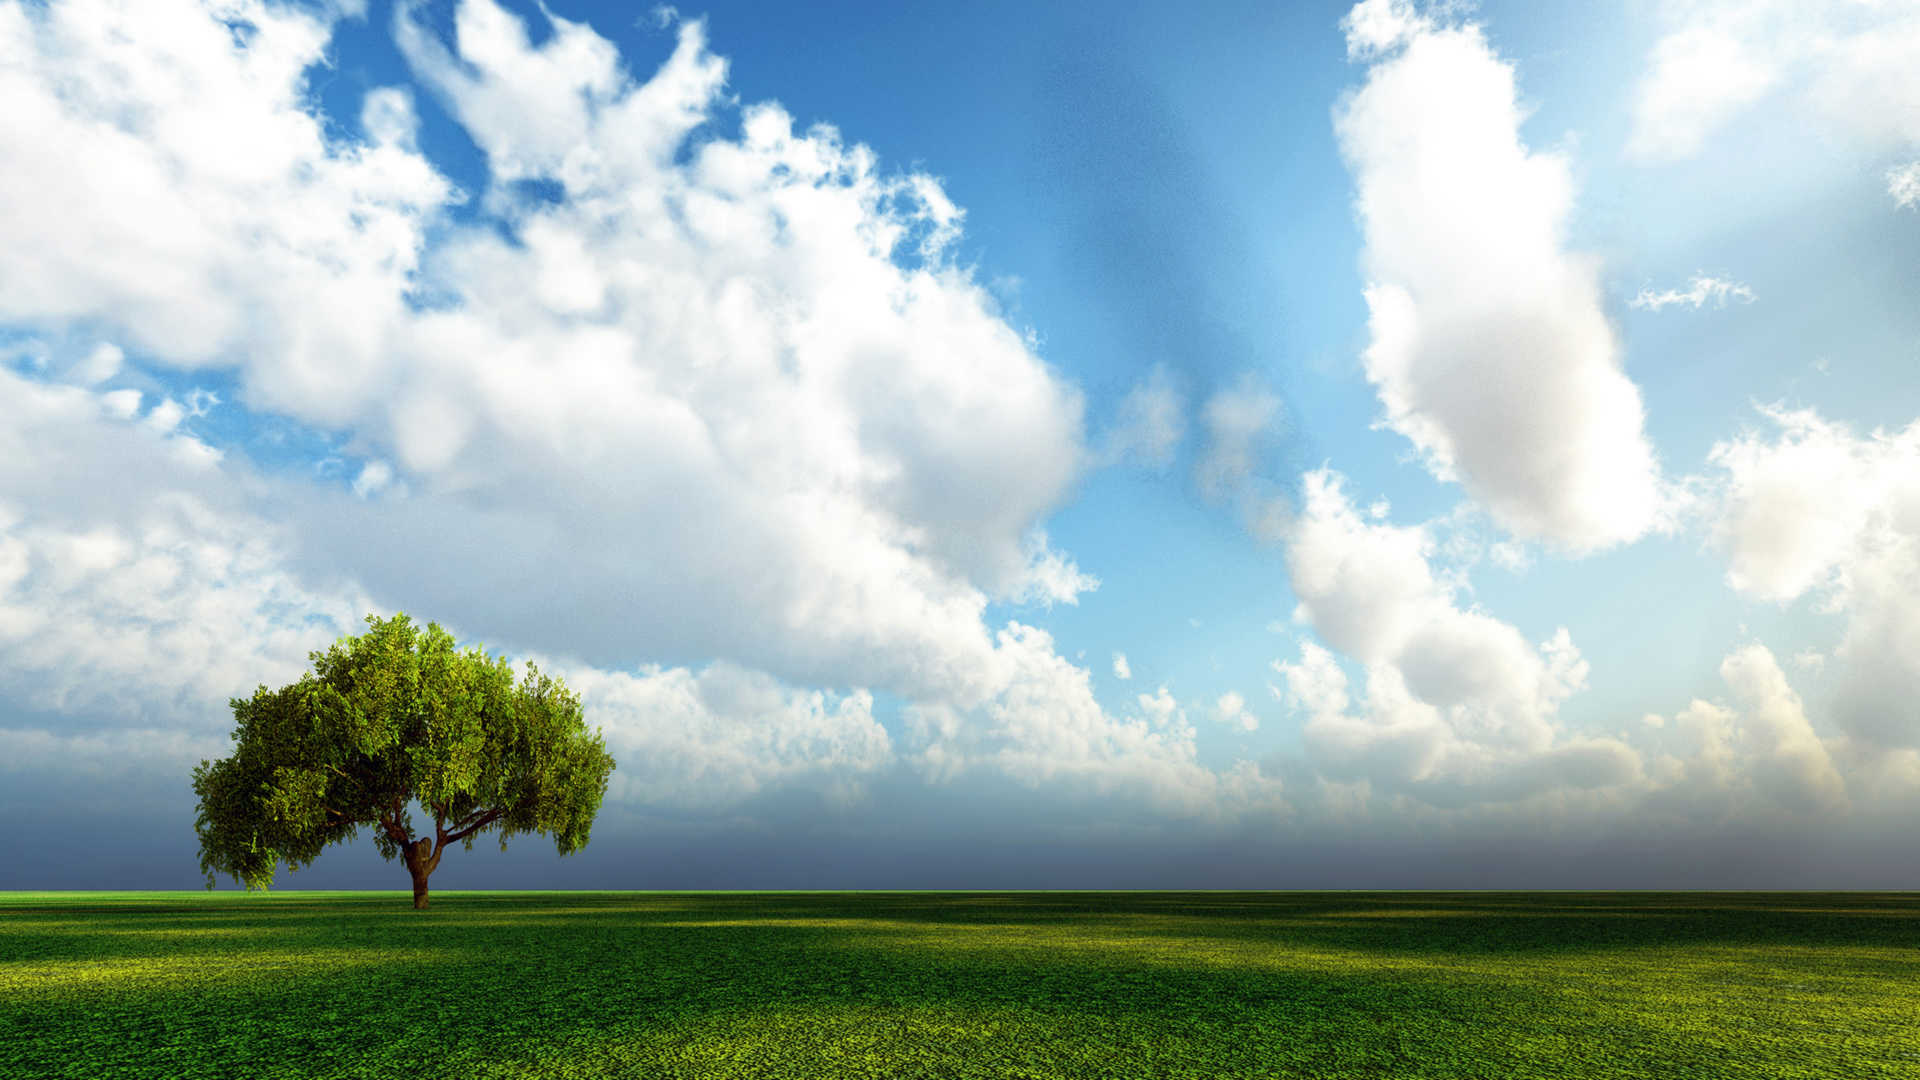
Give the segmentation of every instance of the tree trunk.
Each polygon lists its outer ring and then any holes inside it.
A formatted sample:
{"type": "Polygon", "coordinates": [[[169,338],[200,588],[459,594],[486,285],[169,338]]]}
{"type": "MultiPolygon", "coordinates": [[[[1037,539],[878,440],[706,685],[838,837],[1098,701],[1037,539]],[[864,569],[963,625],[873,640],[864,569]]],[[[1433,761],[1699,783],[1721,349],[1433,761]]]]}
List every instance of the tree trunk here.
{"type": "Polygon", "coordinates": [[[432,846],[431,840],[422,838],[417,847],[403,848],[403,858],[412,878],[413,896],[413,905],[416,910],[424,910],[429,907],[428,878],[438,861],[437,857],[429,859],[428,852],[432,846]]]}

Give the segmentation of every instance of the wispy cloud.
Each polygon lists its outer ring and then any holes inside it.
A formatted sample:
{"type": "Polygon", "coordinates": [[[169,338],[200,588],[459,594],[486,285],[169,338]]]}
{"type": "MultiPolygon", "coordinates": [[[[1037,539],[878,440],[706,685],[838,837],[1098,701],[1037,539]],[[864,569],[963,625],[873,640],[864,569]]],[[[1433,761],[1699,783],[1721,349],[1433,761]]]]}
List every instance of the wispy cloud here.
{"type": "Polygon", "coordinates": [[[1887,190],[1899,208],[1911,208],[1920,207],[1920,160],[1891,169],[1886,175],[1887,190]]]}
{"type": "Polygon", "coordinates": [[[1670,289],[1659,291],[1644,289],[1629,302],[1629,307],[1657,312],[1670,306],[1684,305],[1696,310],[1711,302],[1717,307],[1724,307],[1729,300],[1745,303],[1752,303],[1756,296],[1749,287],[1741,283],[1705,275],[1695,275],[1685,290],[1670,289]]]}

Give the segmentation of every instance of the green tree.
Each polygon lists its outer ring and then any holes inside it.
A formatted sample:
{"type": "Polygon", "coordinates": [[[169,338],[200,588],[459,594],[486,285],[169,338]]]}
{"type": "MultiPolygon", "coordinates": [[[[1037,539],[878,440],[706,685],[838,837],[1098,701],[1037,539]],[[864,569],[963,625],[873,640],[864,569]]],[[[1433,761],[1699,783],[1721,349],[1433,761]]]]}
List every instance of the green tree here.
{"type": "Polygon", "coordinates": [[[388,620],[367,616],[368,631],[311,654],[312,670],[290,685],[230,701],[236,721],[233,756],[199,765],[194,773],[201,866],[210,889],[222,873],[251,888],[268,889],[282,860],[294,871],[309,864],[331,843],[352,840],[365,825],[385,859],[402,858],[412,878],[415,909],[428,907],[428,879],[449,846],[497,828],[503,851],[510,836],[532,832],[549,834],[563,856],[584,847],[614,764],[597,732],[586,731],[579,697],[530,663],[517,685],[509,662],[476,648],[457,652],[452,636],[431,622],[423,631],[401,613],[388,620]],[[416,802],[433,818],[433,835],[415,837],[409,807],[416,802]]]}

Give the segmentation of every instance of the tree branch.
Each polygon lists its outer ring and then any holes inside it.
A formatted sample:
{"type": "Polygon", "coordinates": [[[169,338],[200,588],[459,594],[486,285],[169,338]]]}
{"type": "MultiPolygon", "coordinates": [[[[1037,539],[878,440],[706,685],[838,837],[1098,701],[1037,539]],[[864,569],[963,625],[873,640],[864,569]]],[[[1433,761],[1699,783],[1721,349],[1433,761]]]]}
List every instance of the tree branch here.
{"type": "Polygon", "coordinates": [[[496,807],[487,810],[465,827],[446,835],[441,843],[448,844],[462,840],[504,815],[505,808],[496,807]]]}
{"type": "Polygon", "coordinates": [[[361,787],[360,782],[334,765],[328,762],[327,768],[334,773],[347,781],[357,787],[361,787]]]}
{"type": "Polygon", "coordinates": [[[400,824],[400,817],[403,812],[403,804],[401,798],[397,796],[392,799],[390,814],[383,814],[380,818],[380,822],[389,836],[404,849],[411,848],[413,842],[409,830],[403,829],[400,824]]]}

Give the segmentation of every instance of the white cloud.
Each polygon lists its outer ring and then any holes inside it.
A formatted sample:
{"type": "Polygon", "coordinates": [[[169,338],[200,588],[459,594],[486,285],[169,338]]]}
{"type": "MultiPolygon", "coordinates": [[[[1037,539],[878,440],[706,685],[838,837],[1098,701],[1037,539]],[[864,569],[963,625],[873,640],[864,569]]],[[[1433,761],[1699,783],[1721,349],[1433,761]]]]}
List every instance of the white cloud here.
{"type": "Polygon", "coordinates": [[[1116,677],[1122,680],[1130,680],[1132,676],[1132,671],[1126,655],[1120,652],[1114,652],[1112,663],[1112,669],[1116,677]]]}
{"type": "Polygon", "coordinates": [[[1274,662],[1286,689],[1275,694],[1308,714],[1305,734],[1316,765],[1331,779],[1362,778],[1442,803],[1520,798],[1559,786],[1592,787],[1622,784],[1639,777],[1639,758],[1631,748],[1612,740],[1563,739],[1554,719],[1561,702],[1586,685],[1587,667],[1564,627],[1538,646],[1529,645],[1513,626],[1455,603],[1452,585],[1435,573],[1429,561],[1434,545],[1426,529],[1367,520],[1345,496],[1338,476],[1324,469],[1303,476],[1302,511],[1286,552],[1299,620],[1309,623],[1328,646],[1359,661],[1366,668],[1366,691],[1355,712],[1347,676],[1328,649],[1306,641],[1296,662],[1274,662]]]}
{"type": "Polygon", "coordinates": [[[1220,696],[1215,705],[1215,720],[1221,724],[1249,732],[1257,730],[1260,722],[1258,717],[1249,709],[1243,696],[1236,692],[1230,691],[1220,696]]]}
{"type": "Polygon", "coordinates": [[[1216,502],[1232,501],[1248,533],[1265,544],[1282,539],[1292,520],[1292,509],[1285,498],[1273,493],[1261,467],[1261,456],[1279,433],[1285,417],[1280,397],[1260,385],[1252,373],[1246,373],[1233,385],[1215,392],[1201,410],[1208,440],[1195,467],[1195,482],[1204,498],[1216,502]]]}
{"type": "MultiPolygon", "coordinates": [[[[193,440],[98,408],[102,393],[39,383],[0,370],[0,694],[5,700],[61,716],[82,730],[0,729],[0,768],[50,777],[169,773],[177,779],[193,762],[229,753],[227,699],[299,677],[310,651],[359,629],[362,615],[393,610],[347,581],[308,581],[288,564],[289,525],[266,511],[279,498],[314,494],[269,489],[237,464],[208,468],[178,449],[193,440]]],[[[846,799],[858,795],[860,779],[891,762],[889,739],[871,714],[872,695],[861,689],[838,695],[792,689],[765,675],[718,662],[696,674],[684,668],[611,671],[540,657],[585,698],[588,724],[603,727],[619,764],[612,799],[697,809],[732,804],[764,790],[798,784],[846,799]]]]}
{"type": "MultiPolygon", "coordinates": [[[[6,69],[0,155],[29,164],[0,176],[0,197],[23,210],[0,221],[0,278],[27,284],[0,297],[0,317],[53,327],[104,324],[163,366],[233,365],[245,403],[326,432],[351,431],[365,457],[408,477],[408,492],[303,520],[294,559],[342,569],[454,624],[497,635],[508,627],[560,652],[616,664],[665,653],[725,658],[796,684],[881,687],[978,703],[992,680],[993,635],[980,619],[991,599],[1068,602],[1095,583],[1065,554],[1035,543],[1034,526],[1066,495],[1086,462],[1079,394],[1045,365],[969,273],[943,260],[963,216],[929,176],[883,174],[873,153],[823,126],[799,133],[776,105],[729,106],[723,60],[707,51],[700,23],[682,24],[672,56],[647,80],[629,77],[611,43],[562,18],[536,47],[519,19],[487,0],[460,3],[450,52],[403,5],[393,26],[407,59],[479,145],[492,175],[481,225],[452,226],[437,215],[456,194],[418,150],[412,101],[395,88],[372,90],[361,108],[362,140],[327,133],[302,74],[328,47],[325,17],[249,3],[77,1],[43,8],[0,5],[0,42],[22,61],[6,69]],[[528,564],[553,567],[543,591],[473,586],[518,580],[528,564]],[[514,179],[556,181],[558,203],[519,198],[514,179]],[[446,545],[446,535],[488,536],[488,543],[446,545]],[[223,18],[253,26],[242,45],[223,18]]],[[[160,428],[187,417],[187,406],[163,400],[150,415],[160,428]]]]}
{"type": "Polygon", "coordinates": [[[101,394],[99,399],[102,409],[107,413],[119,419],[130,419],[138,413],[142,399],[141,391],[132,389],[120,389],[101,394]]]}
{"type": "MultiPolygon", "coordinates": [[[[1676,715],[1667,730],[1677,755],[1666,755],[1655,765],[1665,789],[1654,795],[1655,804],[1688,806],[1695,810],[1716,808],[1723,813],[1771,808],[1793,816],[1836,813],[1848,807],[1847,789],[1824,741],[1813,730],[1802,703],[1768,648],[1755,642],[1738,648],[1724,659],[1718,672],[1735,699],[1733,707],[1697,699],[1676,715]]],[[[1658,715],[1647,717],[1649,725],[1660,728],[1658,715]]]]}
{"type": "Polygon", "coordinates": [[[1920,160],[1891,169],[1886,175],[1887,190],[1899,208],[1914,208],[1920,205],[1920,160]]]}
{"type": "Polygon", "coordinates": [[[1800,696],[1792,690],[1769,649],[1754,643],[1734,651],[1719,669],[1745,719],[1747,737],[1752,741],[1759,759],[1753,770],[1754,782],[1790,805],[1806,809],[1832,809],[1845,804],[1844,786],[1824,747],[1807,720],[1800,696]]]}
{"type": "Polygon", "coordinates": [[[388,329],[403,312],[425,225],[453,191],[420,155],[399,143],[331,143],[309,105],[302,72],[324,54],[330,30],[319,13],[245,0],[208,5],[186,0],[70,0],[50,5],[0,4],[0,46],[11,59],[0,73],[0,156],[11,163],[0,175],[0,202],[17,209],[0,221],[0,320],[47,326],[98,322],[119,328],[122,342],[181,366],[240,365],[253,403],[340,423],[380,397],[388,329]],[[229,24],[251,28],[243,40],[229,24]]]}
{"type": "Polygon", "coordinates": [[[1920,700],[1920,420],[1897,432],[1876,431],[1863,438],[1811,410],[1762,409],[1774,428],[1772,440],[1755,431],[1713,446],[1709,460],[1724,470],[1714,536],[1729,560],[1728,581],[1736,590],[1782,604],[1812,592],[1829,609],[1847,615],[1847,630],[1828,662],[1838,690],[1833,720],[1863,744],[1889,748],[1920,746],[1920,728],[1912,703],[1920,700]]]}
{"type": "Polygon", "coordinates": [[[984,766],[1032,786],[1046,785],[1102,795],[1117,794],[1144,801],[1164,814],[1216,821],[1284,813],[1280,782],[1244,761],[1222,772],[1198,764],[1197,732],[1165,688],[1139,698],[1141,716],[1117,717],[1105,712],[1093,695],[1089,673],[1056,655],[1050,634],[1014,622],[996,636],[1001,680],[991,701],[971,714],[941,703],[918,703],[905,710],[914,762],[927,777],[945,781],[984,766]]]}
{"type": "Polygon", "coordinates": [[[1044,530],[1037,529],[1030,533],[1025,545],[1028,561],[1024,575],[1009,593],[1010,598],[1018,602],[1037,603],[1049,608],[1055,603],[1077,605],[1079,594],[1096,590],[1100,583],[1098,578],[1082,572],[1072,558],[1052,548],[1044,530]]]}
{"type": "Polygon", "coordinates": [[[1357,7],[1348,22],[1350,51],[1372,59],[1365,85],[1345,98],[1334,115],[1339,144],[1355,181],[1357,210],[1364,233],[1371,334],[1363,365],[1386,410],[1382,423],[1411,440],[1436,478],[1457,482],[1508,531],[1579,554],[1627,542],[1665,525],[1669,511],[1657,461],[1645,435],[1639,389],[1622,373],[1618,344],[1604,313],[1596,259],[1567,250],[1565,236],[1575,190],[1565,157],[1531,150],[1522,141],[1513,67],[1494,52],[1477,25],[1442,25],[1398,3],[1357,7]]]}
{"type": "Polygon", "coordinates": [[[226,695],[298,672],[306,651],[395,601],[462,634],[556,658],[626,753],[634,801],[734,800],[790,782],[851,794],[896,751],[872,713],[872,690],[912,700],[901,755],[937,778],[983,767],[1028,782],[1128,793],[1176,813],[1209,818],[1278,811],[1280,787],[1247,762],[1223,772],[1199,765],[1191,724],[1108,714],[1044,631],[982,621],[991,600],[1070,601],[1097,583],[1036,529],[1086,467],[1079,392],[1052,372],[969,272],[946,259],[964,216],[927,175],[892,175],[826,125],[799,132],[777,105],[732,106],[700,23],[682,23],[672,56],[647,80],[630,77],[611,43],[563,18],[537,47],[519,19],[488,0],[460,3],[450,50],[402,3],[394,27],[405,58],[484,154],[491,178],[471,227],[440,217],[457,194],[419,151],[413,101],[391,87],[367,94],[356,139],[316,114],[304,73],[328,48],[327,16],[255,3],[77,1],[41,8],[1,2],[0,156],[29,164],[0,175],[0,279],[30,284],[0,297],[0,319],[66,333],[98,326],[159,367],[230,367],[243,405],[350,441],[364,463],[351,493],[252,473],[187,430],[212,398],[164,399],[129,424],[140,397],[30,384],[6,401],[43,412],[1,429],[0,499],[28,510],[7,520],[0,646],[10,695],[64,711],[123,688],[144,703],[123,721],[188,714],[217,722],[226,695]],[[102,485],[75,484],[112,451],[141,463],[102,485]],[[518,179],[552,182],[558,200],[526,198],[518,179]]]}
{"type": "Polygon", "coordinates": [[[1152,728],[1158,731],[1185,731],[1190,729],[1183,711],[1166,686],[1162,684],[1154,693],[1137,695],[1137,701],[1142,715],[1147,718],[1152,728]]]}
{"type": "Polygon", "coordinates": [[[76,380],[86,385],[96,385],[107,380],[119,372],[124,360],[124,353],[118,346],[103,342],[90,351],[73,372],[76,380]]]}
{"type": "Polygon", "coordinates": [[[1346,35],[1349,60],[1368,60],[1397,48],[1415,35],[1431,31],[1434,27],[1432,20],[1419,12],[1412,0],[1362,0],[1343,18],[1341,26],[1346,35]]]}
{"type": "Polygon", "coordinates": [[[224,466],[194,437],[111,406],[116,394],[41,383],[0,370],[0,655],[0,696],[32,707],[126,728],[176,728],[197,735],[227,727],[225,701],[259,683],[287,681],[305,667],[306,652],[353,628],[373,603],[345,581],[310,582],[285,563],[285,526],[246,504],[258,484],[224,466]]]}
{"type": "Polygon", "coordinates": [[[1281,403],[1279,398],[1246,375],[1235,386],[1216,392],[1205,404],[1202,414],[1208,439],[1202,458],[1196,467],[1196,481],[1202,493],[1211,499],[1223,499],[1233,494],[1254,475],[1259,463],[1257,457],[1262,440],[1272,435],[1281,418],[1281,403]]]}
{"type": "MultiPolygon", "coordinates": [[[[1794,0],[1698,0],[1660,9],[1668,22],[1667,31],[1654,47],[1649,71],[1638,90],[1630,151],[1649,160],[1681,158],[1697,152],[1716,132],[1738,115],[1765,102],[1783,98],[1783,109],[1809,109],[1808,121],[1872,154],[1909,153],[1920,140],[1920,75],[1911,59],[1920,52],[1920,4],[1909,0],[1866,0],[1850,3],[1801,3],[1794,0]]],[[[1902,196],[1901,168],[1888,175],[1889,192],[1899,205],[1910,205],[1902,196]]]]}
{"type": "Polygon", "coordinates": [[[863,689],[836,695],[787,687],[767,675],[716,662],[697,674],[684,668],[647,668],[637,673],[604,671],[562,664],[553,667],[591,706],[590,721],[601,727],[617,765],[608,796],[628,803],[704,809],[730,805],[762,791],[801,782],[844,802],[859,798],[864,779],[894,760],[889,735],[872,714],[873,697],[863,689]]]}
{"type": "Polygon", "coordinates": [[[1695,275],[1685,291],[1670,289],[1657,292],[1651,289],[1644,289],[1629,302],[1629,307],[1657,312],[1669,306],[1686,305],[1697,310],[1711,300],[1716,307],[1724,307],[1729,299],[1750,303],[1755,299],[1752,290],[1744,284],[1704,275],[1695,275]]]}
{"type": "Polygon", "coordinates": [[[1720,20],[1709,19],[1671,32],[1655,46],[1650,72],[1639,87],[1635,105],[1635,126],[1628,151],[1644,158],[1673,158],[1693,153],[1711,130],[1770,90],[1779,77],[1779,63],[1770,50],[1761,48],[1720,20]]]}
{"type": "Polygon", "coordinates": [[[1149,468],[1162,469],[1170,465],[1185,434],[1184,401],[1165,367],[1157,365],[1145,380],[1130,390],[1120,404],[1114,424],[1105,436],[1102,460],[1109,464],[1131,460],[1149,468]]]}
{"type": "Polygon", "coordinates": [[[366,498],[383,491],[391,485],[394,479],[393,470],[387,462],[375,460],[365,463],[353,482],[352,489],[356,496],[366,498]]]}
{"type": "Polygon", "coordinates": [[[75,735],[38,729],[0,729],[0,773],[117,778],[162,767],[184,776],[200,761],[225,756],[232,746],[225,734],[196,733],[170,728],[122,728],[75,735]]]}

